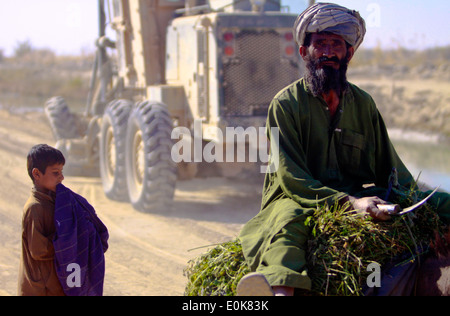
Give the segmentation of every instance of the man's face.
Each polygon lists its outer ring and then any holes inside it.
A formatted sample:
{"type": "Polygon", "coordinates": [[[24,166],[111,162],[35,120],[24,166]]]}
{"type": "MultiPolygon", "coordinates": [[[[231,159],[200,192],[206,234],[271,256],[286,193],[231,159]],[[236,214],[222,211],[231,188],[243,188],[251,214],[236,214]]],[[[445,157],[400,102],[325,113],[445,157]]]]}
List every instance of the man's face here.
{"type": "Polygon", "coordinates": [[[300,46],[300,53],[306,64],[306,72],[305,77],[312,93],[316,96],[326,94],[333,90],[339,94],[346,89],[348,85],[346,75],[348,63],[352,57],[354,52],[353,46],[348,48],[344,39],[340,36],[329,33],[316,33],[311,35],[310,46],[300,46]]]}
{"type": "Polygon", "coordinates": [[[310,44],[307,48],[306,53],[314,60],[319,60],[318,66],[322,68],[325,66],[331,67],[336,70],[340,68],[340,64],[345,62],[348,63],[352,57],[354,52],[353,47],[350,47],[348,50],[345,40],[341,36],[329,33],[315,33],[311,35],[311,40],[310,44]]]}
{"type": "Polygon", "coordinates": [[[56,164],[47,167],[45,173],[43,174],[35,167],[32,172],[34,178],[34,182],[37,187],[55,192],[56,192],[56,186],[64,180],[63,171],[64,164],[56,164]]]}

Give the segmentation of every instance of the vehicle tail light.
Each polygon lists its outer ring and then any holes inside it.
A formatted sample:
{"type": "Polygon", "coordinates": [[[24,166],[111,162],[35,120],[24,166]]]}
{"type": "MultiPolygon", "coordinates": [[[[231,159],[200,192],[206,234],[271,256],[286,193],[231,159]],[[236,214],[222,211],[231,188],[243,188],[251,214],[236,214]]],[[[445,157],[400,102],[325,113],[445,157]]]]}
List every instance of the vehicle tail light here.
{"type": "Polygon", "coordinates": [[[282,35],[281,39],[282,45],[281,45],[283,57],[287,58],[291,58],[295,56],[296,45],[292,32],[287,32],[282,35]]]}
{"type": "Polygon", "coordinates": [[[224,46],[223,51],[224,55],[227,57],[233,57],[235,54],[235,36],[233,32],[225,32],[223,35],[224,46]]]}

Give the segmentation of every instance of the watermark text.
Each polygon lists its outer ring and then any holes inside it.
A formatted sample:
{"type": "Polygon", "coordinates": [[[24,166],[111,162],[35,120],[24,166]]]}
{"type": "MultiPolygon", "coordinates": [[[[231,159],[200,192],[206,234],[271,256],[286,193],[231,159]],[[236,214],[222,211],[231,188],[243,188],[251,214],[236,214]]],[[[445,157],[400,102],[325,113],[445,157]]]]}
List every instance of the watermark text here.
{"type": "Polygon", "coordinates": [[[270,128],[270,142],[266,135],[266,128],[262,127],[248,127],[245,129],[242,127],[225,127],[225,136],[220,128],[208,126],[209,130],[216,136],[214,141],[205,142],[203,138],[203,124],[201,120],[194,120],[193,136],[190,129],[183,127],[175,127],[170,135],[173,140],[178,140],[173,146],[171,150],[171,158],[175,163],[186,162],[252,162],[266,164],[260,167],[261,173],[273,173],[277,171],[279,166],[279,129],[274,127],[270,128]]]}

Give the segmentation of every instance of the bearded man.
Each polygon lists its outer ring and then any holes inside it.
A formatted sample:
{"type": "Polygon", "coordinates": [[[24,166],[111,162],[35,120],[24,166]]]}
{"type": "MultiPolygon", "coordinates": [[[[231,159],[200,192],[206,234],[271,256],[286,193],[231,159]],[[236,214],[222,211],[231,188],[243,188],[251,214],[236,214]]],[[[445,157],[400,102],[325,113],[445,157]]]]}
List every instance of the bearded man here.
{"type": "MultiPolygon", "coordinates": [[[[245,257],[253,273],[243,278],[237,289],[238,295],[293,295],[295,289],[311,290],[311,282],[306,270],[306,249],[309,232],[304,223],[306,218],[320,205],[346,204],[354,209],[369,213],[374,219],[388,220],[391,216],[377,205],[388,203],[379,197],[385,197],[392,169],[396,168],[400,187],[411,188],[415,180],[400,159],[391,143],[383,120],[372,98],[364,91],[346,80],[347,67],[365,34],[365,23],[357,12],[335,4],[318,3],[300,14],[294,26],[294,35],[300,48],[299,52],[306,64],[306,76],[287,87],[277,94],[271,103],[268,114],[267,129],[274,127],[279,128],[279,166],[276,172],[267,174],[264,185],[261,212],[245,225],[239,236],[245,257]]],[[[431,199],[443,220],[450,223],[450,196],[445,193],[436,193],[431,199]]]]}

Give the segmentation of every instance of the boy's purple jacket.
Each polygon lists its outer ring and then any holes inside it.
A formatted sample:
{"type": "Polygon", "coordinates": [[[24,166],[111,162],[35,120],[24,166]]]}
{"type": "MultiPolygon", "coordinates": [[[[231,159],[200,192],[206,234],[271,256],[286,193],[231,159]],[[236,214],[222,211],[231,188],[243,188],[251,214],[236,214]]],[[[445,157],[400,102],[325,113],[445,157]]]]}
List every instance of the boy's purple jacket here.
{"type": "Polygon", "coordinates": [[[56,272],[60,281],[64,291],[67,296],[101,296],[103,293],[103,286],[105,271],[105,262],[104,253],[108,248],[108,241],[109,235],[106,227],[97,216],[93,207],[88,203],[86,199],[72,191],[60,183],[56,188],[55,213],[55,223],[56,233],[53,242],[55,253],[55,262],[56,272]],[[80,271],[78,284],[77,281],[77,271],[80,271]]]}

